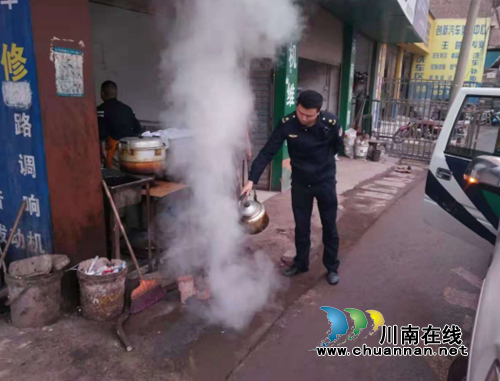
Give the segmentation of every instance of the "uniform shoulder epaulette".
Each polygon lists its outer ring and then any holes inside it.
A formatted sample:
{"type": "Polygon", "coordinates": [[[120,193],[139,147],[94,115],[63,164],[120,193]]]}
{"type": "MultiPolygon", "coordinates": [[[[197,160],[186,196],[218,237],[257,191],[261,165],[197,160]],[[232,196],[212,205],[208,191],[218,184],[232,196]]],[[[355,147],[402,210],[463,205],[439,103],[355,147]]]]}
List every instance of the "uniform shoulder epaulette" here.
{"type": "Polygon", "coordinates": [[[286,123],[295,118],[296,118],[295,112],[294,112],[290,114],[289,114],[282,118],[282,123],[286,123]]]}
{"type": "Polygon", "coordinates": [[[327,123],[334,126],[335,125],[337,124],[337,119],[333,114],[329,113],[322,113],[322,117],[321,118],[324,123],[327,123]]]}

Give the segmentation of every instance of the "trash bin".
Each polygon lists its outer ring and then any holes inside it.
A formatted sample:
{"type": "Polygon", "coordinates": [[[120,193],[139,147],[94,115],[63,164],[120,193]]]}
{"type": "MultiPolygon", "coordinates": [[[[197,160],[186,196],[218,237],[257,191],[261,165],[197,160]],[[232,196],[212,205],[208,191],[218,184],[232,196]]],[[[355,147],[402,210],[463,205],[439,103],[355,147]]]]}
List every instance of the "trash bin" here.
{"type": "Polygon", "coordinates": [[[381,150],[377,149],[376,148],[373,152],[372,157],[372,161],[376,162],[380,161],[381,155],[381,150]]]}
{"type": "MultiPolygon", "coordinates": [[[[116,319],[121,315],[124,306],[125,284],[127,272],[127,267],[117,273],[105,275],[90,275],[85,272],[91,265],[93,258],[80,263],[78,267],[77,276],[79,280],[80,288],[80,299],[83,316],[89,320],[102,321],[108,321],[116,319]]],[[[118,260],[110,261],[115,265],[119,265],[124,261],[118,260]]],[[[106,261],[108,259],[102,258],[106,261]]]]}
{"type": "Polygon", "coordinates": [[[11,314],[11,319],[14,326],[18,328],[37,328],[46,326],[54,323],[59,319],[60,313],[61,289],[61,279],[63,275],[63,271],[57,271],[57,272],[30,277],[14,277],[8,274],[5,277],[9,292],[9,299],[11,314]]]}

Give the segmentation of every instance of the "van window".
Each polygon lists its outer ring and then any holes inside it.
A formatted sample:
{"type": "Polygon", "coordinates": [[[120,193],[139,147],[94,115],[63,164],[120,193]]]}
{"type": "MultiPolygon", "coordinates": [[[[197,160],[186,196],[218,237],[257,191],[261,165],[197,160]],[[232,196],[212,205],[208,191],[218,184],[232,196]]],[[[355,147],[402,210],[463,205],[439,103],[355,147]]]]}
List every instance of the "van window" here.
{"type": "Polygon", "coordinates": [[[500,156],[500,97],[486,97],[470,96],[466,98],[452,130],[445,153],[470,158],[477,156],[486,154],[500,156]]]}

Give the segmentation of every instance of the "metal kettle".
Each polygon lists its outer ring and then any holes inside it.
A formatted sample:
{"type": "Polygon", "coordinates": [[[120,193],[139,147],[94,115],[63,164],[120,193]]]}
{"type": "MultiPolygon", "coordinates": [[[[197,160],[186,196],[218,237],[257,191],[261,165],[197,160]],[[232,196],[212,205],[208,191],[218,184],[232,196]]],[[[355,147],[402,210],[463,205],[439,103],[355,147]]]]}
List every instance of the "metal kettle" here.
{"type": "Polygon", "coordinates": [[[263,204],[257,200],[257,195],[254,188],[254,200],[248,199],[246,195],[242,195],[239,200],[239,205],[240,223],[247,234],[254,235],[259,233],[266,229],[269,224],[269,217],[263,204]]]}

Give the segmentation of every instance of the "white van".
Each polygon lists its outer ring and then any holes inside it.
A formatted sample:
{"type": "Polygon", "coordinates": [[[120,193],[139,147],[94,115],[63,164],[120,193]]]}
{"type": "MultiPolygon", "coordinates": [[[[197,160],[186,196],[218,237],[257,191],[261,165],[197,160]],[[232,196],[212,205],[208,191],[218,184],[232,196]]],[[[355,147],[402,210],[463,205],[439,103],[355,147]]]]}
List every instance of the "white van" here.
{"type": "Polygon", "coordinates": [[[500,203],[500,89],[488,88],[465,88],[460,90],[448,113],[435,148],[431,162],[426,185],[424,205],[424,219],[432,226],[493,253],[492,261],[482,288],[468,360],[467,373],[458,371],[462,367],[453,365],[450,369],[448,380],[489,381],[500,381],[500,244],[496,245],[499,227],[500,203]]]}
{"type": "Polygon", "coordinates": [[[496,115],[500,110],[500,89],[462,88],[456,97],[445,120],[432,157],[426,185],[424,205],[424,217],[427,223],[456,237],[487,250],[493,250],[499,226],[500,207],[495,195],[478,187],[467,185],[464,175],[473,158],[482,155],[500,155],[500,121],[496,115]]]}

